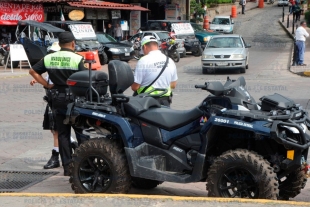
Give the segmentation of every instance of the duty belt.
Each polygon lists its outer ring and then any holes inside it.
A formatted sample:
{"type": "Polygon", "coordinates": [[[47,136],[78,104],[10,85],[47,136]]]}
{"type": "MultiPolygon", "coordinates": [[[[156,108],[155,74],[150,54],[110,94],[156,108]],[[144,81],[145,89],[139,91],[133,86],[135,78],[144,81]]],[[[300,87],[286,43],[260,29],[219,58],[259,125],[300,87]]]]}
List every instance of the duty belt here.
{"type": "Polygon", "coordinates": [[[49,99],[61,98],[65,98],[66,101],[73,101],[74,99],[74,97],[72,93],[69,88],[66,88],[65,91],[67,92],[59,92],[59,90],[57,89],[49,89],[48,91],[48,95],[49,99]]]}

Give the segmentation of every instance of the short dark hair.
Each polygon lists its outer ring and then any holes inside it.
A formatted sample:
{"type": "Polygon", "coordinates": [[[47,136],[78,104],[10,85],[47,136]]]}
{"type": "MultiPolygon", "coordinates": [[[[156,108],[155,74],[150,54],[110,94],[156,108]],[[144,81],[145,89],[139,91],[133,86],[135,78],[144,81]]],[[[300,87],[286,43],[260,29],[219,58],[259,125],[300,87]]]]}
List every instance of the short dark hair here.
{"type": "Polygon", "coordinates": [[[307,23],[305,21],[301,21],[300,24],[301,25],[303,25],[307,23]]]}

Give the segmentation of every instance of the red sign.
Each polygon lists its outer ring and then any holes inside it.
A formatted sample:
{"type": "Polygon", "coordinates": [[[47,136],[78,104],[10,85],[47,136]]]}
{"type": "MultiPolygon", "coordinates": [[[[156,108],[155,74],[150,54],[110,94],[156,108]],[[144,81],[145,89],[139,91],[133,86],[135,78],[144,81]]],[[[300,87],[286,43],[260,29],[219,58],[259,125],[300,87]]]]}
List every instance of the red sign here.
{"type": "Polygon", "coordinates": [[[26,3],[20,4],[18,3],[0,2],[0,25],[17,25],[18,20],[32,20],[40,22],[44,22],[44,12],[43,5],[41,4],[30,4],[26,3]]]}

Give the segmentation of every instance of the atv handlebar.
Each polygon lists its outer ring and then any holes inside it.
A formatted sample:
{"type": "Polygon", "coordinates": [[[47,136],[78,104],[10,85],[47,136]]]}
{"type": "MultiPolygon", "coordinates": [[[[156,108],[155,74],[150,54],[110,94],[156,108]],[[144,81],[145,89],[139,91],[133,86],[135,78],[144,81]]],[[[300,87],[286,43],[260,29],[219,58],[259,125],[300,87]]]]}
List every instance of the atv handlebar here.
{"type": "Polygon", "coordinates": [[[195,89],[196,88],[206,89],[206,85],[195,85],[195,89]]]}

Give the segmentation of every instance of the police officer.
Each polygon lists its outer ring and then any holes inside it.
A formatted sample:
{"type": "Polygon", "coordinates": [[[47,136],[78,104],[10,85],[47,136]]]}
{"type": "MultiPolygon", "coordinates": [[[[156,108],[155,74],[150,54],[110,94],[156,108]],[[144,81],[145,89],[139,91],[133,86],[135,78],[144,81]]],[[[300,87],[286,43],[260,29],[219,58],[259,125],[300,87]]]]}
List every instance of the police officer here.
{"type": "MultiPolygon", "coordinates": [[[[176,66],[174,62],[160,51],[158,47],[158,43],[156,38],[152,36],[146,36],[141,40],[141,45],[144,55],[138,62],[136,66],[134,77],[134,82],[131,87],[133,91],[137,92],[139,94],[143,92],[147,92],[157,88],[163,89],[167,89],[169,91],[160,97],[156,98],[161,104],[166,106],[170,106],[172,98],[172,89],[176,88],[177,79],[178,79],[177,75],[176,66]],[[162,74],[160,73],[164,67],[162,74]],[[156,80],[157,76],[159,78],[156,80]],[[153,83],[154,79],[156,81],[153,83]],[[165,64],[166,66],[164,69],[165,64]]],[[[157,91],[150,93],[155,95],[163,92],[161,91],[157,91]]]]}
{"type": "MultiPolygon", "coordinates": [[[[62,162],[64,169],[64,175],[69,177],[69,164],[71,160],[72,151],[70,143],[71,127],[72,126],[63,124],[64,119],[66,118],[65,113],[66,115],[67,104],[73,101],[69,95],[68,91],[68,87],[66,83],[67,80],[73,73],[84,70],[88,70],[84,67],[83,56],[74,53],[75,46],[74,35],[70,32],[64,32],[59,34],[59,45],[62,49],[60,51],[47,55],[31,68],[29,72],[37,82],[41,84],[50,90],[52,101],[52,110],[55,111],[55,116],[56,127],[58,132],[59,150],[62,162]],[[40,75],[47,72],[51,81],[54,83],[51,85],[40,75]]],[[[77,140],[79,144],[87,138],[85,135],[82,135],[82,129],[78,129],[73,127],[75,131],[77,140]]]]}

